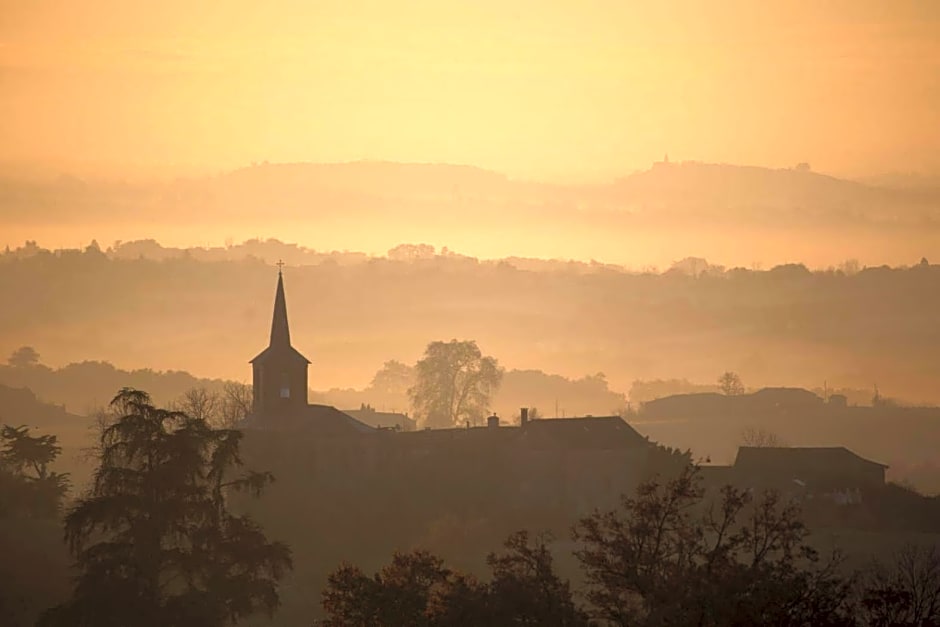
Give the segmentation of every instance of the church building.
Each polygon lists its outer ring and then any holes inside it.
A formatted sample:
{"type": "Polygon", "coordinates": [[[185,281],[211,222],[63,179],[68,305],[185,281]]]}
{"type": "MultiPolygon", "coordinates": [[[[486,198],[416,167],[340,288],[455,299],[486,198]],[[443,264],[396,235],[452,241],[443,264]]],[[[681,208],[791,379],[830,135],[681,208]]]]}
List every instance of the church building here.
{"type": "MultiPolygon", "coordinates": [[[[278,274],[269,345],[251,361],[253,372],[253,410],[246,422],[246,455],[255,457],[254,464],[274,472],[282,489],[289,482],[296,482],[296,488],[287,488],[285,493],[307,494],[309,503],[353,493],[367,495],[366,501],[384,502],[387,494],[397,494],[395,506],[405,509],[441,508],[440,516],[451,509],[449,498],[461,500],[473,493],[498,510],[507,508],[550,507],[585,513],[595,506],[614,504],[621,493],[630,492],[640,478],[684,462],[684,458],[658,448],[618,416],[528,420],[527,409],[521,409],[519,425],[503,425],[495,415],[489,418],[486,426],[412,430],[383,424],[374,427],[364,423],[373,408],[364,406],[354,416],[327,405],[309,403],[307,378],[310,361],[291,344],[283,273],[278,274]],[[428,494],[442,491],[452,496],[428,500],[428,494]]],[[[377,420],[387,424],[393,417],[385,415],[377,420]]],[[[299,507],[294,498],[288,507],[299,507]]]]}
{"type": "Polygon", "coordinates": [[[315,434],[334,436],[373,432],[372,428],[331,406],[308,403],[308,368],[310,361],[291,345],[283,277],[279,270],[275,298],[269,345],[251,361],[253,372],[253,408],[245,427],[271,429],[301,429],[315,434]]]}

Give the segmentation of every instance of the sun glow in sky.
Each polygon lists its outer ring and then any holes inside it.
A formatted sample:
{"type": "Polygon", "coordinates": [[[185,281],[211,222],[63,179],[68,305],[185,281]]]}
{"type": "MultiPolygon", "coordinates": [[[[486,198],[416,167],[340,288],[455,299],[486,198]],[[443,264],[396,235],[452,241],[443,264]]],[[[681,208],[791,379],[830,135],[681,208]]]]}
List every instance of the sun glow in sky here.
{"type": "Polygon", "coordinates": [[[166,165],[228,168],[256,161],[339,161],[365,159],[467,163],[533,178],[602,179],[644,166],[667,151],[680,158],[780,166],[808,160],[816,169],[850,175],[899,170],[940,171],[940,2],[898,0],[669,2],[476,0],[207,2],[168,0],[158,3],[112,0],[73,2],[2,0],[0,42],[0,160],[118,165],[166,165]]]}

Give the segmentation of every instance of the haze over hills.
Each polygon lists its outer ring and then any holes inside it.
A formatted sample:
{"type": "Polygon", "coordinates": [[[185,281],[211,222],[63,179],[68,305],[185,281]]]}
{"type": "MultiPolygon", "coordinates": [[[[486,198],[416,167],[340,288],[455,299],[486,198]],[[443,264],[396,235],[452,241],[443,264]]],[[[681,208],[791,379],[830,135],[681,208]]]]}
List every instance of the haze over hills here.
{"type": "MultiPolygon", "coordinates": [[[[934,443],[940,431],[940,407],[905,407],[893,399],[872,397],[872,390],[825,387],[808,390],[773,386],[737,396],[722,395],[718,386],[675,379],[633,382],[628,395],[613,390],[602,373],[571,379],[538,370],[506,370],[500,388],[491,400],[490,410],[502,417],[504,425],[518,424],[518,407],[530,407],[530,417],[549,418],[571,416],[620,414],[644,436],[681,450],[690,449],[696,458],[731,463],[739,445],[756,436],[773,437],[789,446],[849,446],[853,451],[889,465],[889,477],[930,494],[940,492],[940,462],[936,459],[934,443]]],[[[0,424],[28,425],[39,432],[55,434],[66,450],[56,467],[69,473],[77,489],[89,479],[87,449],[93,443],[95,417],[118,388],[152,389],[154,401],[170,407],[191,407],[201,411],[219,411],[231,382],[193,377],[188,373],[145,369],[126,371],[107,363],[87,361],[53,369],[40,363],[0,365],[0,424]],[[204,405],[186,399],[194,390],[216,399],[204,405]]],[[[406,363],[394,362],[383,367],[371,384],[357,388],[310,390],[310,401],[354,410],[366,404],[374,408],[408,413],[411,407],[407,392],[415,374],[406,363]]]]}
{"type": "Polygon", "coordinates": [[[853,266],[814,272],[801,265],[785,265],[762,271],[723,268],[700,258],[687,258],[666,272],[637,272],[597,263],[551,262],[515,257],[486,261],[423,245],[399,246],[380,258],[358,253],[324,253],[274,241],[256,241],[213,249],[167,249],[152,241],[123,244],[117,248],[50,252],[32,244],[0,256],[0,292],[15,295],[0,312],[0,355],[31,344],[54,366],[89,360],[107,360],[120,367],[189,371],[199,376],[246,380],[248,359],[257,352],[269,327],[275,261],[283,257],[292,267],[285,269],[295,340],[314,358],[310,384],[316,389],[363,387],[383,362],[394,358],[411,364],[430,340],[472,338],[509,368],[534,368],[576,379],[603,371],[615,390],[626,391],[635,379],[683,379],[710,384],[724,370],[738,370],[750,386],[786,385],[870,388],[877,383],[885,394],[911,401],[940,401],[936,388],[938,266],[929,262],[894,268],[853,266]]]}
{"type": "Polygon", "coordinates": [[[555,184],[511,179],[495,172],[468,166],[363,161],[337,164],[262,164],[205,177],[129,182],[61,175],[43,181],[8,175],[0,183],[0,212],[6,224],[1,245],[16,245],[28,239],[52,247],[153,238],[170,245],[189,247],[292,233],[295,241],[319,249],[347,249],[379,255],[402,241],[422,241],[481,257],[524,257],[593,259],[635,267],[664,267],[685,256],[702,256],[727,266],[800,262],[823,268],[854,257],[867,265],[910,263],[938,248],[940,241],[940,192],[928,188],[908,189],[870,185],[817,174],[806,167],[779,169],[695,163],[656,163],[651,168],[602,184],[555,184]],[[364,221],[378,228],[360,229],[364,221]]]}
{"type": "Polygon", "coordinates": [[[586,625],[940,625],[940,0],[907,0],[586,2],[258,0],[129,2],[0,1],[0,627],[218,627],[586,625]]]}
{"type": "MultiPolygon", "coordinates": [[[[4,184],[3,212],[10,217],[53,218],[75,213],[68,205],[50,201],[29,212],[24,205],[34,193],[38,199],[58,200],[65,194],[78,194],[77,203],[103,201],[98,207],[89,207],[92,213],[116,218],[122,202],[146,200],[165,202],[170,214],[196,201],[208,201],[207,210],[229,217],[247,217],[268,207],[285,216],[348,209],[379,212],[385,207],[403,210],[402,204],[436,202],[442,210],[458,212],[475,203],[519,202],[518,210],[532,209],[532,204],[592,212],[615,208],[628,213],[644,212],[642,218],[652,221],[662,216],[655,211],[678,211],[710,207],[713,214],[722,214],[729,222],[738,219],[761,219],[761,215],[751,215],[745,210],[775,207],[791,209],[795,217],[810,222],[818,218],[840,218],[839,207],[855,208],[855,217],[865,218],[867,209],[916,206],[923,202],[922,196],[908,193],[892,179],[872,178],[889,184],[861,183],[812,172],[808,166],[786,169],[693,162],[657,162],[647,170],[635,172],[605,183],[563,184],[514,179],[493,171],[467,165],[360,161],[344,163],[261,163],[209,176],[129,181],[95,177],[78,177],[65,173],[39,178],[0,174],[4,184]]],[[[932,212],[896,216],[908,219],[920,217],[938,218],[940,208],[932,212]]]]}

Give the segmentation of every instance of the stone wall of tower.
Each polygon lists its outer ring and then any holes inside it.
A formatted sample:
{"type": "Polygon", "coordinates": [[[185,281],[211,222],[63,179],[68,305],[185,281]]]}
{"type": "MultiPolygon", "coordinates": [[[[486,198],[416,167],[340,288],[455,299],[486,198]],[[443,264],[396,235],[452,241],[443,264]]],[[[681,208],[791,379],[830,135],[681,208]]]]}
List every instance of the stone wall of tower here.
{"type": "Polygon", "coordinates": [[[272,357],[260,363],[253,363],[254,414],[262,416],[278,414],[304,408],[308,403],[308,394],[307,383],[308,365],[306,361],[286,355],[282,357],[272,357]]]}

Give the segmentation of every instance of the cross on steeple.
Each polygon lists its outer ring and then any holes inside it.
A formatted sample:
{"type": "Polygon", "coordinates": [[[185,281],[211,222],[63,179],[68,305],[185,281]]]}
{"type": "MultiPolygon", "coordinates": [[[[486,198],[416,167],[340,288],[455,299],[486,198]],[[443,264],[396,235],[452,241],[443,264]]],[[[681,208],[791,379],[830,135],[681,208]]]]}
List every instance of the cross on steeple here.
{"type": "Polygon", "coordinates": [[[282,260],[278,259],[280,260],[274,265],[277,265],[279,269],[279,276],[282,272],[282,268],[285,264],[282,260]]]}

